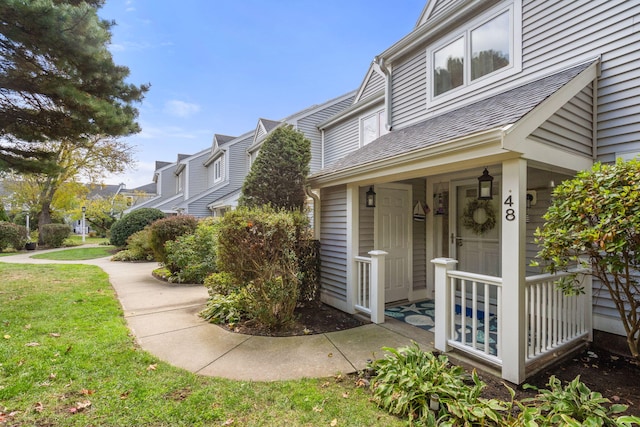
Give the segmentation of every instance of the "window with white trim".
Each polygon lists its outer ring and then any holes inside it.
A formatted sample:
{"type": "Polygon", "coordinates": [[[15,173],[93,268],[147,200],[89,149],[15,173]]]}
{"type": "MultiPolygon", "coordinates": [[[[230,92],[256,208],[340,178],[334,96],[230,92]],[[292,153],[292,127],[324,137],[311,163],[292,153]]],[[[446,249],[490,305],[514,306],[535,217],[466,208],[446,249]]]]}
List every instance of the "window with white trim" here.
{"type": "Polygon", "coordinates": [[[507,8],[494,9],[471,22],[465,27],[454,33],[427,49],[427,55],[430,65],[430,97],[432,101],[446,100],[459,95],[461,91],[472,86],[476,83],[487,79],[504,77],[504,73],[512,73],[520,70],[520,52],[515,50],[521,37],[521,16],[515,11],[520,9],[520,2],[517,0],[507,8]]]}
{"type": "Polygon", "coordinates": [[[388,132],[386,128],[386,118],[384,110],[380,110],[380,111],[364,117],[360,119],[361,146],[364,146],[388,132]]]}
{"type": "Polygon", "coordinates": [[[222,170],[222,157],[219,157],[219,158],[215,160],[213,165],[214,171],[214,183],[216,183],[222,180],[223,175],[222,170]]]}

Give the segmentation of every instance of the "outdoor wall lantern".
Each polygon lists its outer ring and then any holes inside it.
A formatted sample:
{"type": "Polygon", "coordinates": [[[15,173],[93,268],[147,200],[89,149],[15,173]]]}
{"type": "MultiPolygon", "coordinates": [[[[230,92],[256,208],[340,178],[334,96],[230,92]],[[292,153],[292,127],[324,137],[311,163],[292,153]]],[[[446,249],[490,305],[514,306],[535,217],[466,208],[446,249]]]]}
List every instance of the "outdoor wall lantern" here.
{"type": "Polygon", "coordinates": [[[493,197],[492,193],[493,181],[494,178],[488,172],[487,168],[485,168],[482,175],[478,179],[478,200],[491,200],[493,197]]]}
{"type": "Polygon", "coordinates": [[[365,206],[369,208],[373,208],[376,207],[376,194],[374,190],[373,191],[373,186],[370,186],[369,190],[366,193],[365,206]]]}

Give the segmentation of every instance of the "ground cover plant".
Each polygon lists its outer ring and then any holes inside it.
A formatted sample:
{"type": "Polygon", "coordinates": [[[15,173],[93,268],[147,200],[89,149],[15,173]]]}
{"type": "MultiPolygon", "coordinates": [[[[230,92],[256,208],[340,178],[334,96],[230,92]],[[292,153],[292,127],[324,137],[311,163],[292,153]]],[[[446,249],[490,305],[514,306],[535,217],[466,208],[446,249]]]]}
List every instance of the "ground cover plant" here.
{"type": "Polygon", "coordinates": [[[346,377],[263,383],[258,383],[201,377],[166,364],[137,347],[126,326],[122,311],[105,274],[98,267],[77,265],[20,265],[0,263],[0,425],[79,426],[196,426],[228,425],[233,426],[279,425],[350,426],[402,426],[403,421],[380,410],[369,401],[369,393],[346,377]]]}

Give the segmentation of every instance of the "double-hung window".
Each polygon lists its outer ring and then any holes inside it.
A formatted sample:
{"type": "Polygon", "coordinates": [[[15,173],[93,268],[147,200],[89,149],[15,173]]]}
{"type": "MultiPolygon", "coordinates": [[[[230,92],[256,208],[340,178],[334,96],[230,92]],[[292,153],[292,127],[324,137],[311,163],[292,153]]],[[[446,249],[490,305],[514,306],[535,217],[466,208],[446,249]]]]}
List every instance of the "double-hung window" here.
{"type": "Polygon", "coordinates": [[[361,146],[366,145],[381,136],[387,133],[385,113],[383,109],[377,112],[361,118],[361,146]]]}
{"type": "Polygon", "coordinates": [[[222,168],[222,157],[219,157],[219,158],[215,160],[213,165],[214,171],[213,170],[214,183],[216,183],[222,180],[223,175],[222,168]]]}

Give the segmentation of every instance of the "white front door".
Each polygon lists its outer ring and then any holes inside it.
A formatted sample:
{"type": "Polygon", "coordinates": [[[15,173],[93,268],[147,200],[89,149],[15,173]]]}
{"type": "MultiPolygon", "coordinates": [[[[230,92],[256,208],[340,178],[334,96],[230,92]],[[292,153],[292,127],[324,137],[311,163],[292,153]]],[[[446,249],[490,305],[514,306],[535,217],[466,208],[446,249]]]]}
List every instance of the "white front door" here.
{"type": "Polygon", "coordinates": [[[385,258],[385,302],[389,302],[407,299],[412,281],[412,205],[411,186],[404,184],[387,184],[376,186],[377,197],[376,206],[376,240],[375,247],[388,253],[385,258]]]}
{"type": "MultiPolygon", "coordinates": [[[[501,277],[500,252],[499,240],[500,234],[500,207],[498,197],[485,201],[478,200],[478,186],[477,182],[455,184],[455,204],[452,208],[455,212],[456,230],[453,252],[458,261],[457,269],[462,271],[501,277]]],[[[499,191],[494,188],[494,194],[499,194],[499,191]]],[[[494,181],[494,187],[499,185],[494,181]]]]}

